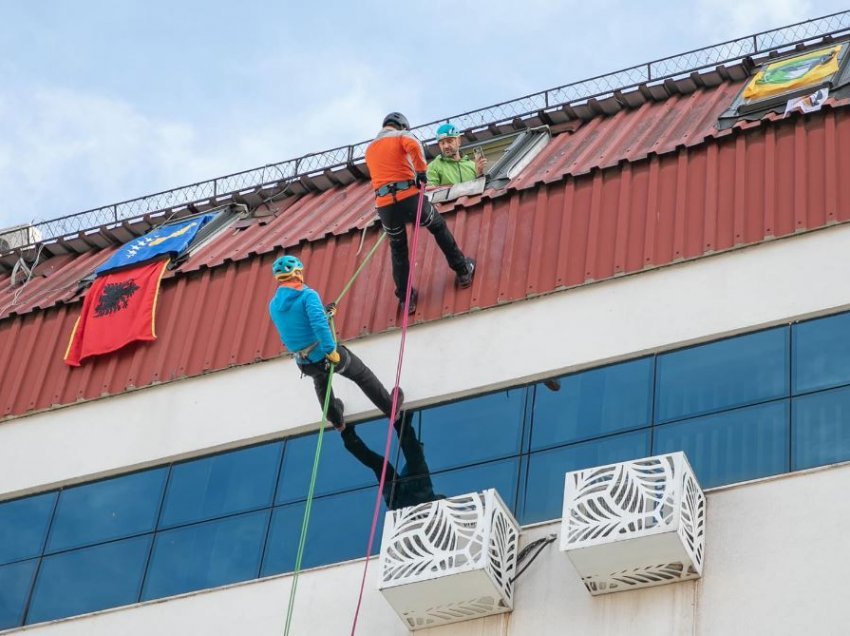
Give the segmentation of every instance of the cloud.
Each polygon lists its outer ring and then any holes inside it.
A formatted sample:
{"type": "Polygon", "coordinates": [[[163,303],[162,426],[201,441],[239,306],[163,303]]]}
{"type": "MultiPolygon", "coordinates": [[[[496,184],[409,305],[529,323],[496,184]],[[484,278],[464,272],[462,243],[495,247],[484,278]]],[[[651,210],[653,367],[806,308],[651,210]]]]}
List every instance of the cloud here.
{"type": "Polygon", "coordinates": [[[0,161],[5,165],[0,174],[0,191],[3,195],[0,223],[21,222],[35,218],[44,219],[111,202],[150,190],[154,182],[160,184],[199,178],[217,170],[216,161],[197,151],[199,144],[197,132],[190,124],[178,122],[159,122],[145,116],[128,104],[104,97],[88,95],[69,90],[40,88],[32,91],[17,90],[3,98],[0,115],[0,161]]]}
{"type": "MultiPolygon", "coordinates": [[[[495,0],[483,10],[479,5],[435,0],[427,5],[411,5],[405,19],[414,30],[392,30],[370,35],[374,17],[359,5],[336,6],[337,21],[329,21],[308,11],[291,17],[287,8],[266,21],[274,27],[251,45],[217,55],[204,46],[166,66],[141,45],[128,59],[137,75],[102,55],[103,48],[82,48],[72,61],[55,73],[56,60],[39,57],[42,49],[30,47],[22,57],[0,56],[0,192],[0,226],[72,213],[371,138],[385,112],[402,109],[414,125],[716,42],[827,13],[832,0],[776,0],[765,6],[762,0],[697,0],[690,6],[653,0],[643,3],[602,0],[590,5],[569,0],[530,0],[524,4],[495,0]]],[[[114,49],[128,54],[123,39],[114,49]]]]}
{"type": "MultiPolygon", "coordinates": [[[[375,88],[379,78],[367,68],[348,68],[335,75],[347,79],[341,83],[328,79],[298,82],[303,91],[311,91],[310,99],[297,100],[283,82],[279,95],[263,104],[242,103],[235,112],[222,111],[202,122],[158,119],[121,100],[67,89],[41,87],[33,90],[16,90],[0,97],[0,227],[31,221],[48,219],[227,174],[370,138],[376,131],[391,96],[375,88]]],[[[404,89],[415,95],[415,85],[404,89]]]]}

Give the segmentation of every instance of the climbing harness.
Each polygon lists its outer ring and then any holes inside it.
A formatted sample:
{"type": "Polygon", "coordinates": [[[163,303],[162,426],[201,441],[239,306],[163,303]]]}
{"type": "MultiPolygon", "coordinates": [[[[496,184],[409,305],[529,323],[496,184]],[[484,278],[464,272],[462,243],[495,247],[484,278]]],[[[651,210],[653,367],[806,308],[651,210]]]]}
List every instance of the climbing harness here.
{"type": "Polygon", "coordinates": [[[383,197],[391,194],[393,197],[393,203],[397,202],[396,196],[397,192],[404,191],[415,186],[417,182],[410,180],[403,181],[395,182],[384,185],[375,190],[376,197],[383,197]]]}

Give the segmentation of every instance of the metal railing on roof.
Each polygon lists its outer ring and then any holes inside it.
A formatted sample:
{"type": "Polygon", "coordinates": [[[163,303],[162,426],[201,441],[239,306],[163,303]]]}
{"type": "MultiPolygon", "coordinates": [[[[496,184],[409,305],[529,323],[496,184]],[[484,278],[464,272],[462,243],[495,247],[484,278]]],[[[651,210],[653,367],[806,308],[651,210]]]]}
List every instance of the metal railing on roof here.
{"type": "MultiPolygon", "coordinates": [[[[459,128],[469,130],[523,119],[545,111],[577,104],[649,83],[659,82],[725,63],[738,62],[747,57],[801,44],[811,40],[850,32],[850,11],[844,11],[783,27],[762,32],[542,91],[451,117],[451,121],[459,128]]],[[[293,179],[343,167],[362,161],[368,141],[340,147],[253,169],[34,224],[44,240],[77,233],[157,211],[213,200],[217,198],[276,185],[293,179]]],[[[416,135],[423,141],[434,139],[437,126],[449,120],[441,119],[413,128],[416,135]]]]}

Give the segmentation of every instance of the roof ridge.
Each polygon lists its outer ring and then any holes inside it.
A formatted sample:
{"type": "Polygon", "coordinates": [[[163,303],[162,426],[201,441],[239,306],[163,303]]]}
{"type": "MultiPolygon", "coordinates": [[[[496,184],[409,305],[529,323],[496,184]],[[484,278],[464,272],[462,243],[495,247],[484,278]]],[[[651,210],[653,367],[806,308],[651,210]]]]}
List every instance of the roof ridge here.
{"type": "MultiPolygon", "coordinates": [[[[487,136],[487,130],[507,122],[521,126],[523,120],[536,116],[546,120],[546,114],[620,93],[630,88],[657,84],[701,70],[750,59],[755,55],[773,54],[781,49],[827,39],[842,33],[850,33],[850,9],[745,36],[549,89],[421,125],[413,129],[423,141],[434,139],[436,126],[451,119],[472,138],[487,136]]],[[[232,174],[32,224],[43,241],[120,223],[125,220],[170,209],[194,209],[195,205],[210,201],[217,203],[237,198],[244,192],[266,191],[272,197],[300,178],[362,163],[367,140],[232,174]]]]}

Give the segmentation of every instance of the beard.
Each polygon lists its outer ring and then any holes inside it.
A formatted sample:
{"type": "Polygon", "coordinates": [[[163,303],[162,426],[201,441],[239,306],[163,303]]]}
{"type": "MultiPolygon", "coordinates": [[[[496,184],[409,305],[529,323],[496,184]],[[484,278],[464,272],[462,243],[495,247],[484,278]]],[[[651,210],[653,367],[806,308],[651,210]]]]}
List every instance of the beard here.
{"type": "Polygon", "coordinates": [[[442,156],[449,159],[458,160],[460,157],[460,148],[451,150],[441,151],[442,156]]]}

